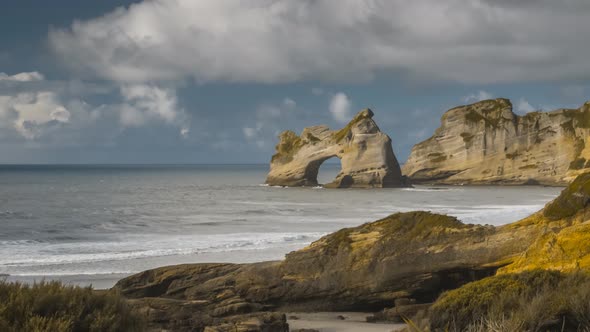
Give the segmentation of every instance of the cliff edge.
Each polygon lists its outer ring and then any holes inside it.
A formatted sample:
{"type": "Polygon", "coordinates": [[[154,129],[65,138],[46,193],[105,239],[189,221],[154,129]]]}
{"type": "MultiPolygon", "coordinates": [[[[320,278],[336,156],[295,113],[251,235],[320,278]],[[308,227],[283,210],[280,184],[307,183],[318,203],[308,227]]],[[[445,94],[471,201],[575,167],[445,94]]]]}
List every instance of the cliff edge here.
{"type": "Polygon", "coordinates": [[[481,101],[470,105],[456,107],[446,112],[441,119],[441,125],[430,138],[414,146],[408,160],[403,167],[403,174],[409,177],[414,184],[419,182],[449,184],[531,184],[564,185],[570,182],[585,169],[590,167],[590,148],[587,143],[590,132],[590,101],[576,109],[561,109],[549,112],[532,112],[522,116],[514,114],[511,102],[507,98],[481,101]]]}

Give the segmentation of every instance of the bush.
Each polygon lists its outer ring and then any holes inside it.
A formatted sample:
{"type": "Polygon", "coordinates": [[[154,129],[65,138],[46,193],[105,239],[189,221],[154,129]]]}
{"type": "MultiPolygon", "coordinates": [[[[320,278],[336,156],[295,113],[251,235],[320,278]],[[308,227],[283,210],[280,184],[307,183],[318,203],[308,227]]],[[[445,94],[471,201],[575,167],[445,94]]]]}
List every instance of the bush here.
{"type": "Polygon", "coordinates": [[[428,312],[431,331],[590,331],[590,276],[582,272],[563,274],[556,271],[536,270],[515,274],[498,275],[467,284],[461,288],[443,293],[428,312]]]}
{"type": "Polygon", "coordinates": [[[50,331],[54,332],[103,331],[144,331],[143,321],[130,308],[122,297],[114,291],[96,292],[90,287],[83,288],[75,286],[67,286],[57,282],[46,282],[30,285],[0,281],[0,331],[29,331],[33,332],[50,331]]]}

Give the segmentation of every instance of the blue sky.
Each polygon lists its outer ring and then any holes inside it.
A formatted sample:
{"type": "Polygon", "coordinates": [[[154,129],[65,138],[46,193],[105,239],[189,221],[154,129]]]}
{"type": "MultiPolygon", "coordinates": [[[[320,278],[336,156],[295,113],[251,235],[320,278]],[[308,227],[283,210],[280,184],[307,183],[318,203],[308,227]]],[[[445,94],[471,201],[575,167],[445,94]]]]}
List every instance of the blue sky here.
{"type": "Polygon", "coordinates": [[[411,1],[359,0],[303,0],[213,1],[199,0],[89,1],[55,0],[51,1],[3,0],[0,32],[0,163],[266,163],[272,155],[279,131],[290,129],[299,132],[304,126],[324,124],[338,129],[361,108],[371,107],[382,130],[391,136],[397,157],[403,162],[414,144],[432,135],[445,109],[483,99],[500,97],[511,98],[516,113],[579,106],[590,98],[590,45],[586,36],[590,29],[590,3],[585,0],[530,0],[515,2],[503,0],[429,0],[411,1]]]}

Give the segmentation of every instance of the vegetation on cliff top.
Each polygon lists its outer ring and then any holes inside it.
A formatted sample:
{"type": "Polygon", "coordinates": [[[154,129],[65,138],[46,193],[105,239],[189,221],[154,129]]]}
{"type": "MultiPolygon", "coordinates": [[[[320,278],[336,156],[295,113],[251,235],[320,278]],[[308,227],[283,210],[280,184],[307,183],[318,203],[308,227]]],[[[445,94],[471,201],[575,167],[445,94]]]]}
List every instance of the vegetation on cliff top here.
{"type": "Polygon", "coordinates": [[[350,248],[354,243],[354,238],[355,234],[371,234],[386,239],[391,237],[408,239],[408,241],[416,239],[422,239],[447,233],[448,232],[453,233],[459,230],[470,228],[472,226],[464,224],[454,217],[421,211],[415,211],[413,212],[404,212],[396,213],[382,219],[356,227],[342,229],[319,240],[316,244],[322,243],[327,251],[331,253],[336,253],[339,248],[350,248]]]}
{"type": "Polygon", "coordinates": [[[568,187],[563,190],[559,196],[551,202],[547,204],[543,211],[543,215],[550,220],[557,220],[570,217],[585,209],[590,202],[590,172],[579,175],[568,187]]]}
{"type": "Polygon", "coordinates": [[[577,128],[590,128],[590,107],[585,105],[580,109],[572,109],[564,110],[564,115],[571,118],[575,123],[573,124],[577,128]]]}
{"type": "Polygon", "coordinates": [[[124,300],[119,294],[112,291],[99,293],[94,291],[89,287],[85,288],[64,285],[58,282],[44,282],[30,286],[18,283],[9,283],[2,281],[0,285],[0,331],[12,332],[29,331],[81,332],[86,331],[144,331],[144,322],[137,315],[133,313],[124,300]]]}
{"type": "Polygon", "coordinates": [[[280,140],[276,147],[276,153],[272,157],[271,162],[280,161],[284,163],[290,162],[297,151],[302,147],[303,143],[302,139],[293,131],[288,130],[281,133],[279,137],[280,140]]]}
{"type": "Polygon", "coordinates": [[[590,324],[590,276],[582,272],[566,274],[555,271],[536,270],[515,274],[507,274],[490,277],[467,284],[458,289],[443,293],[428,312],[429,321],[418,322],[423,327],[428,327],[433,331],[588,331],[590,324]],[[494,325],[498,329],[491,329],[494,325]]]}
{"type": "Polygon", "coordinates": [[[340,142],[347,137],[351,131],[353,126],[363,120],[368,118],[370,119],[374,115],[373,112],[369,109],[364,109],[364,110],[360,112],[343,128],[333,134],[334,139],[336,142],[340,142]]]}

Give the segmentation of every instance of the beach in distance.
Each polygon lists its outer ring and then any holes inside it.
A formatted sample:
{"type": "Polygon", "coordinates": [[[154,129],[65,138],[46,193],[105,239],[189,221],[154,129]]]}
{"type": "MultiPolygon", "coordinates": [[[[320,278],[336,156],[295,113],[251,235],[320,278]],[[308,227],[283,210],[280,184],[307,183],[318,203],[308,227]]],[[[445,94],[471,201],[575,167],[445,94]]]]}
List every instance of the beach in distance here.
{"type": "MultiPolygon", "coordinates": [[[[451,186],[418,185],[412,188],[334,190],[320,188],[286,188],[263,185],[268,165],[73,165],[69,166],[0,166],[0,247],[0,274],[10,281],[60,280],[79,285],[92,285],[96,288],[108,288],[125,276],[156,267],[183,263],[220,262],[241,263],[283,259],[286,253],[302,248],[322,236],[345,227],[352,227],[381,218],[396,212],[423,210],[455,216],[465,223],[500,225],[518,220],[540,209],[559,194],[562,188],[534,186],[451,186]]],[[[320,171],[318,182],[325,183],[333,179],[340,169],[339,164],[324,164],[320,171]]]]}

